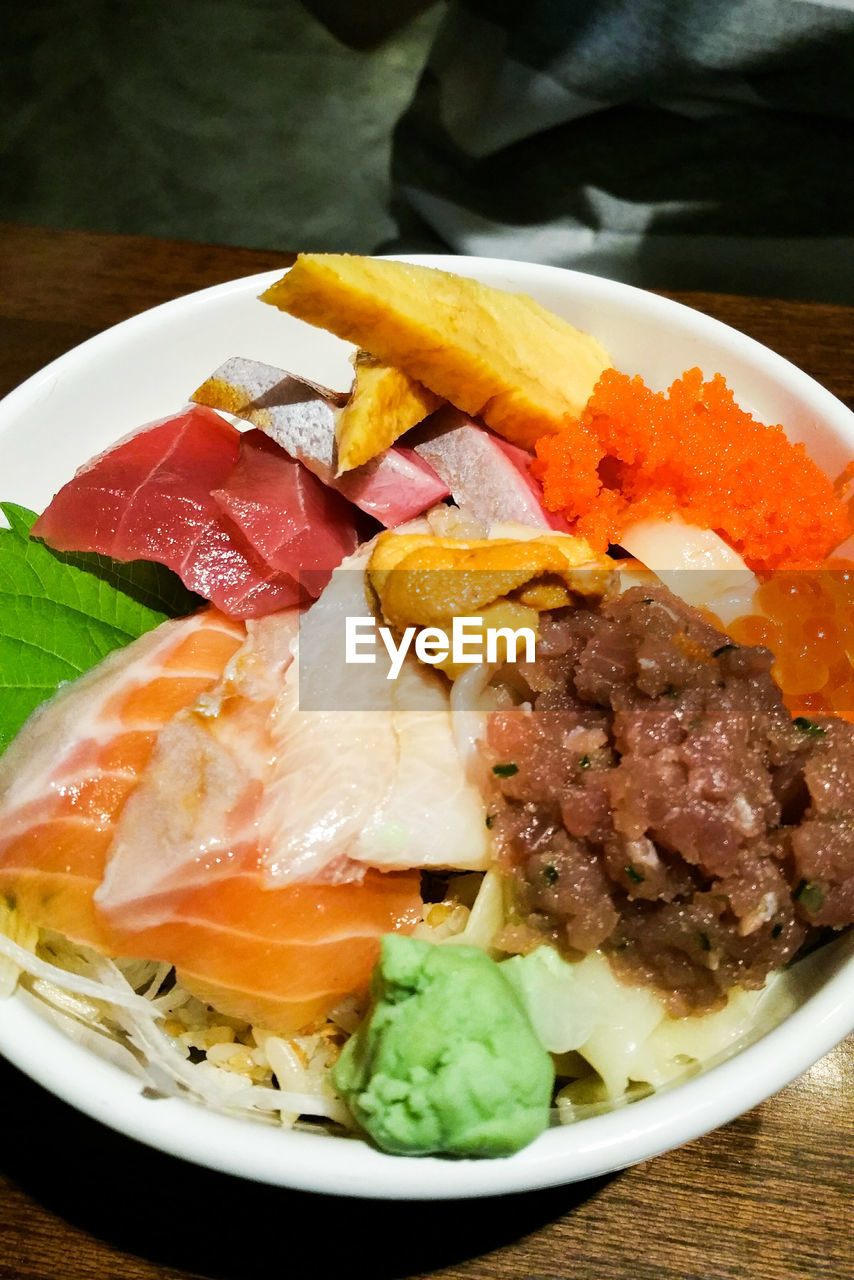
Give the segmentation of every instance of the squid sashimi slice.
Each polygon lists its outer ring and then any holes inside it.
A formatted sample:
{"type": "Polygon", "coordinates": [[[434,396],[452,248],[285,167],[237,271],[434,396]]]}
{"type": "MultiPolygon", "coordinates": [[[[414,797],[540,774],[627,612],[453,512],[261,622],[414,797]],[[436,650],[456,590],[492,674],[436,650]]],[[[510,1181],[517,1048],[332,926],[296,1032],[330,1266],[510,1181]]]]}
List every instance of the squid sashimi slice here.
{"type": "Polygon", "coordinates": [[[449,490],[429,464],[411,450],[396,445],[369,462],[337,477],[336,414],[347,398],[274,367],[245,358],[232,358],[219,367],[191,397],[199,404],[233,413],[266,433],[292,457],[300,461],[322,481],[386,527],[394,527],[414,517],[448,496],[449,490]]]}
{"type": "Polygon", "coordinates": [[[263,433],[254,428],[240,436],[240,460],[222,488],[213,490],[212,495],[220,509],[237,525],[248,541],[271,567],[300,581],[311,595],[318,595],[335,566],[355,550],[358,540],[354,518],[357,514],[354,507],[333,490],[324,485],[301,463],[287,456],[284,451],[263,433]],[[310,571],[301,579],[301,571],[310,571]]]}
{"type": "Polygon", "coordinates": [[[295,604],[303,596],[294,576],[275,570],[263,560],[211,497],[211,490],[222,487],[238,462],[240,433],[218,414],[197,405],[180,414],[151,424],[85,464],[59,492],[33,527],[33,534],[61,551],[94,551],[122,560],[145,559],[159,562],[176,571],[186,586],[234,617],[253,617],[295,604]]]}
{"type": "Polygon", "coordinates": [[[36,711],[0,759],[0,891],[14,898],[24,915],[41,927],[53,928],[71,938],[115,954],[119,949],[111,931],[93,906],[93,893],[101,880],[118,818],[151,754],[159,732],[183,708],[211,689],[244,640],[244,627],[210,608],[184,619],[167,622],[107,658],[36,711]]]}
{"type": "Polygon", "coordinates": [[[542,492],[528,469],[532,457],[524,449],[496,437],[458,410],[449,407],[434,414],[415,448],[417,455],[431,466],[449,488],[456,504],[464,508],[487,526],[500,522],[515,522],[532,528],[568,532],[570,527],[559,514],[547,511],[542,502],[542,492]]]}

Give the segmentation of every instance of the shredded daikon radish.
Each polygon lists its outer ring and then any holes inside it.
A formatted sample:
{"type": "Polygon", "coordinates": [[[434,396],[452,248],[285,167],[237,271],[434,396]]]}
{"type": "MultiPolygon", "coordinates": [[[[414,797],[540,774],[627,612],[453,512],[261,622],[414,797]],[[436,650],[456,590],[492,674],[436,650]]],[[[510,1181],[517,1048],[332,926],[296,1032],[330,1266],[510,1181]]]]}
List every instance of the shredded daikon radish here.
{"type": "Polygon", "coordinates": [[[152,1095],[188,1097],[218,1111],[271,1119],[289,1127],[306,1115],[353,1127],[347,1110],[328,1085],[328,1069],[339,1049],[325,1036],[294,1037],[294,1061],[306,1063],[284,1089],[274,1087],[274,1071],[263,1046],[270,1033],[245,1026],[249,1045],[234,1043],[230,1047],[255,1067],[264,1084],[205,1059],[192,1061],[189,1042],[207,1037],[214,1043],[221,1043],[228,1024],[236,1022],[199,1003],[177,981],[164,990],[173,970],[163,963],[137,960],[114,961],[52,933],[44,936],[42,948],[52,959],[31,952],[0,933],[0,955],[19,971],[22,995],[74,1040],[137,1076],[152,1095]],[[187,1023],[186,1035],[177,1037],[167,1033],[166,1026],[182,1027],[182,1015],[187,1023]]]}
{"type": "Polygon", "coordinates": [[[126,989],[108,988],[102,984],[43,960],[7,937],[0,933],[0,954],[13,962],[24,973],[85,997],[139,1011],[150,1010],[149,1003],[126,984],[126,989]]]}
{"type": "MultiPolygon", "coordinates": [[[[38,929],[21,916],[13,900],[0,897],[0,939],[6,939],[22,949],[28,954],[34,952],[38,939],[38,929]]],[[[0,954],[0,999],[7,997],[14,991],[22,968],[10,954],[0,954]]]]}

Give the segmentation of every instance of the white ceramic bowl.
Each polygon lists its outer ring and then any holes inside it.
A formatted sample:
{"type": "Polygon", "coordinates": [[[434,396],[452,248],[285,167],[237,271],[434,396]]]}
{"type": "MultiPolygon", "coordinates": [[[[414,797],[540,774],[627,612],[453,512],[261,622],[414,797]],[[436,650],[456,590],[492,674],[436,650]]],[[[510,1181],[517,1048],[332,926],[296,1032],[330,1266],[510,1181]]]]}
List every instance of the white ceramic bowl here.
{"type": "MultiPolygon", "coordinates": [[[[854,949],[851,931],[807,966],[794,994],[796,1010],[756,1042],[691,1080],[617,1110],[548,1131],[513,1158],[483,1161],[388,1157],[358,1139],[278,1129],[211,1113],[187,1101],[142,1098],[138,1081],[65,1038],[18,995],[0,1005],[0,1051],[28,1075],[89,1115],[145,1143],[204,1165],[260,1181],[309,1190],[385,1198],[457,1198],[539,1188],[601,1175],[675,1147],[739,1115],[792,1080],[854,1028],[854,949]]],[[[158,307],[97,336],[38,373],[0,404],[0,497],[40,510],[80,463],[129,431],[178,408],[215,367],[232,354],[260,359],[337,387],[349,384],[346,345],[256,301],[279,272],[227,283],[158,307]]],[[[628,286],[555,268],[494,260],[434,257],[416,261],[475,276],[499,287],[526,292],[604,342],[618,367],[662,388],[689,366],[724,373],[740,404],[767,422],[780,422],[833,475],[854,455],[854,415],[803,372],[752,340],[702,314],[628,286]]]]}

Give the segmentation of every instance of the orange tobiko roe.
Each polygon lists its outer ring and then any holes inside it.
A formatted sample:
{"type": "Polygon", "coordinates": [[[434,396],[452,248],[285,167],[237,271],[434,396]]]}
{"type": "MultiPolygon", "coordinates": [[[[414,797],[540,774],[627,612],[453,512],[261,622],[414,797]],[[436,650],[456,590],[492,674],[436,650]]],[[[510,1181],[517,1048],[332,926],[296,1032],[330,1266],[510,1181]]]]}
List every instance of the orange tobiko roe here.
{"type": "Polygon", "coordinates": [[[685,372],[665,393],[653,392],[640,379],[609,369],[602,374],[579,420],[571,421],[557,434],[538,439],[532,471],[542,483],[547,508],[561,512],[598,551],[619,540],[621,531],[636,520],[679,512],[687,521],[719,532],[755,570],[815,567],[852,532],[848,510],[829,479],[808,456],[803,445],[790,443],[781,426],[765,426],[739,407],[721,374],[706,382],[697,368],[685,372]]]}

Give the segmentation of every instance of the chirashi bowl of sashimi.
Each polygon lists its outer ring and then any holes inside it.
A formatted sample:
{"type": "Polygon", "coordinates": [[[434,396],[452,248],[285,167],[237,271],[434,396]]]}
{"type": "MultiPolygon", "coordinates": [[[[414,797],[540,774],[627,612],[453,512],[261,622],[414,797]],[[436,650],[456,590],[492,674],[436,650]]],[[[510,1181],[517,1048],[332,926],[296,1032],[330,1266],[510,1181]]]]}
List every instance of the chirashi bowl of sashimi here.
{"type": "Polygon", "coordinates": [[[854,1028],[854,683],[849,656],[854,609],[851,505],[854,416],[825,390],[774,353],[710,318],[640,290],[561,269],[482,259],[379,259],[303,254],[289,271],[239,280],[157,308],[100,335],[31,378],[0,406],[0,627],[0,1051],[39,1082],[91,1115],[165,1151],[244,1176],[308,1190],[391,1198],[480,1196],[580,1180],[645,1159],[728,1121],[789,1082],[854,1028]]]}

